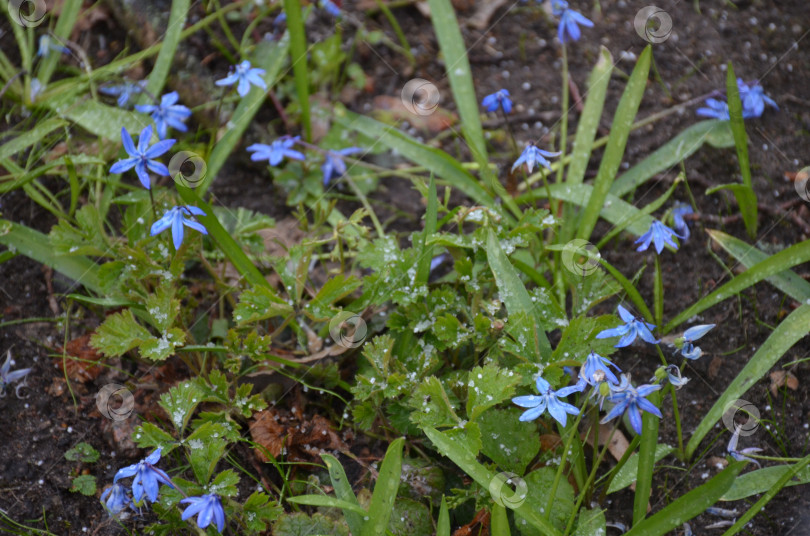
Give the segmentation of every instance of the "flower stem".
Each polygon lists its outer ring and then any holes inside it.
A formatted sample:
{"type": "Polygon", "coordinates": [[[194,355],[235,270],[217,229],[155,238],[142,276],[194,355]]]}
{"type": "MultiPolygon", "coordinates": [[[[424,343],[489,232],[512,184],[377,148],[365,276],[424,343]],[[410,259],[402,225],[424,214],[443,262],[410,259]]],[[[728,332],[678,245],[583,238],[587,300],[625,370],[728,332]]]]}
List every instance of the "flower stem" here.
{"type": "Polygon", "coordinates": [[[583,408],[580,408],[580,411],[571,427],[569,429],[569,434],[566,439],[561,457],[560,463],[553,482],[544,514],[545,519],[549,519],[557,489],[567,460],[567,455],[574,437],[578,435],[578,427],[582,418],[583,408]]]}

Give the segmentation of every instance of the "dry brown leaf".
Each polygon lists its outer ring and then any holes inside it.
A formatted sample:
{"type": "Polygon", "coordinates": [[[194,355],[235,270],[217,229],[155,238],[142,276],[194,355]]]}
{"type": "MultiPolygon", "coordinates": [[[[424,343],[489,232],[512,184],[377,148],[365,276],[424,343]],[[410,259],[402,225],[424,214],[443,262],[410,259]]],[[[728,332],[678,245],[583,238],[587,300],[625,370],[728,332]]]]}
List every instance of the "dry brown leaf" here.
{"type": "Polygon", "coordinates": [[[415,128],[424,131],[434,133],[438,133],[454,125],[459,120],[456,114],[440,107],[428,115],[423,115],[412,113],[405,105],[400,96],[395,96],[379,95],[374,98],[374,114],[378,116],[387,116],[396,121],[406,121],[415,128]]]}
{"type": "Polygon", "coordinates": [[[331,451],[340,450],[347,451],[348,447],[333,429],[330,422],[324,416],[316,415],[308,419],[297,418],[300,413],[271,407],[255,414],[249,426],[252,440],[262,447],[254,449],[258,458],[265,462],[269,461],[266,452],[277,458],[283,455],[290,461],[309,461],[320,460],[319,454],[325,450],[331,451]]]}
{"type": "MultiPolygon", "coordinates": [[[[86,334],[68,342],[64,348],[64,352],[67,357],[64,361],[61,357],[54,358],[55,363],[70,380],[81,383],[86,383],[95,379],[103,371],[103,367],[98,364],[101,360],[95,349],[90,346],[90,334],[86,334]]],[[[63,352],[63,347],[57,347],[56,352],[63,352]]]]}
{"type": "Polygon", "coordinates": [[[794,391],[798,389],[798,380],[790,371],[778,370],[770,373],[770,377],[771,381],[770,388],[771,393],[776,396],[778,391],[781,387],[785,386],[794,391]]]}

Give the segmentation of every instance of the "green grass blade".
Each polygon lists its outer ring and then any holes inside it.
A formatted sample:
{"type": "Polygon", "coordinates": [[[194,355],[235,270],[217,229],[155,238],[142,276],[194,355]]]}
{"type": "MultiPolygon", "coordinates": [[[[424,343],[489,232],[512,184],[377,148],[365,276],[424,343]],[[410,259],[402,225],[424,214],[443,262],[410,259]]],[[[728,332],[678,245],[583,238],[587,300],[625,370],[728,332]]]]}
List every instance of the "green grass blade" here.
{"type": "Polygon", "coordinates": [[[66,121],[56,118],[50,118],[37,124],[33,129],[21,132],[9,141],[0,146],[0,160],[17,154],[21,154],[25,149],[38,142],[53,131],[63,127],[68,124],[66,121]]]}
{"type": "Polygon", "coordinates": [[[428,188],[427,208],[425,218],[425,225],[424,230],[418,240],[418,256],[416,276],[414,282],[415,286],[424,285],[428,283],[433,247],[427,243],[427,239],[435,234],[437,227],[437,208],[438,204],[436,186],[433,176],[431,177],[428,188]]]}
{"type": "MultiPolygon", "coordinates": [[[[330,479],[336,496],[339,500],[354,504],[358,504],[357,498],[353,491],[350,483],[340,462],[334,456],[322,452],[321,457],[325,463],[329,472],[330,479]]],[[[366,514],[365,512],[359,513],[353,510],[347,509],[342,511],[352,534],[360,534],[363,524],[363,518],[366,514]]]]}
{"type": "Polygon", "coordinates": [[[654,318],[650,310],[644,301],[641,295],[633,283],[629,280],[619,271],[610,264],[604,258],[600,258],[600,263],[622,287],[630,300],[642,315],[646,321],[652,323],[654,318]]]}
{"type": "Polygon", "coordinates": [[[586,240],[590,237],[604,203],[621,164],[633,122],[644,94],[650,67],[651,55],[651,48],[649,44],[640,55],[619,103],[611,127],[610,136],[593,186],[593,190],[580,220],[577,237],[586,240]]]}
{"type": "Polygon", "coordinates": [[[738,477],[732,486],[719,500],[724,501],[735,501],[743,499],[774,489],[778,490],[783,487],[810,483],[810,469],[804,469],[803,461],[796,464],[767,467],[749,472],[738,477]],[[784,477],[786,473],[790,473],[790,477],[781,486],[777,487],[779,483],[784,477]]]}
{"type": "Polygon", "coordinates": [[[369,507],[368,517],[359,536],[384,536],[386,532],[400,483],[402,464],[402,456],[404,444],[404,438],[398,438],[389,445],[381,466],[369,507]]]}
{"type": "Polygon", "coordinates": [[[744,186],[732,189],[739,204],[746,229],[751,238],[756,237],[757,223],[757,209],[756,198],[753,192],[746,133],[742,113],[742,105],[732,63],[730,60],[728,63],[726,84],[731,128],[733,135],[744,186]]]}
{"type": "Polygon", "coordinates": [[[517,271],[503,251],[494,232],[490,228],[487,240],[487,257],[498,288],[510,318],[507,329],[516,339],[526,338],[531,342],[535,353],[535,357],[540,362],[544,362],[551,357],[551,346],[542,327],[542,321],[536,306],[520,278],[517,271]]]}
{"type": "Polygon", "coordinates": [[[746,226],[747,230],[752,239],[756,236],[757,214],[757,202],[755,193],[751,187],[741,184],[734,183],[732,184],[725,184],[713,187],[706,190],[706,195],[710,195],[721,190],[730,190],[735,197],[739,206],[742,218],[746,226]]]}
{"type": "Polygon", "coordinates": [[[31,228],[5,220],[0,220],[0,243],[15,251],[52,268],[97,294],[103,294],[98,276],[98,265],[88,258],[81,256],[68,256],[56,255],[47,236],[31,228]]]}
{"type": "Polygon", "coordinates": [[[620,197],[627,194],[654,176],[676,165],[697,151],[706,141],[715,147],[733,147],[734,141],[728,121],[712,120],[698,122],[688,127],[644,159],[617,178],[611,187],[610,193],[620,197]]]}
{"type": "Polygon", "coordinates": [[[491,536],[510,536],[510,531],[506,508],[496,503],[491,506],[491,536]]]}
{"type": "Polygon", "coordinates": [[[451,536],[451,528],[449,514],[447,504],[444,496],[442,496],[438,520],[437,525],[437,531],[436,536],[451,536]]]}
{"type": "Polygon", "coordinates": [[[732,462],[728,467],[708,482],[696,488],[679,498],[651,517],[635,525],[624,536],[663,536],[689,520],[704,512],[708,507],[714,504],[717,500],[732,484],[735,478],[746,464],[745,462],[732,462]]]}
{"type": "MultiPolygon", "coordinates": [[[[69,39],[76,21],[83,2],[80,0],[66,0],[63,4],[53,32],[56,37],[63,41],[69,39]]],[[[42,61],[37,72],[37,77],[44,87],[47,86],[53,72],[60,59],[61,54],[52,52],[42,61]]]]}
{"type": "MultiPolygon", "coordinates": [[[[637,525],[644,520],[651,494],[659,425],[659,417],[645,411],[642,415],[642,430],[638,456],[636,487],[634,496],[633,525],[637,525]]],[[[649,395],[648,400],[658,408],[661,403],[661,392],[657,391],[649,395]]]]}
{"type": "MultiPolygon", "coordinates": [[[[496,474],[478,462],[473,454],[462,445],[449,439],[446,435],[431,427],[424,427],[423,431],[441,454],[449,458],[470,477],[482,487],[488,490],[496,474]]],[[[562,536],[560,531],[555,528],[549,521],[537,514],[533,506],[524,503],[513,510],[539,530],[545,536],[562,536]]]]}
{"type": "Polygon", "coordinates": [[[417,141],[396,129],[373,119],[347,111],[336,116],[335,120],[345,127],[359,132],[379,142],[435,174],[437,178],[444,180],[454,188],[462,192],[478,204],[485,206],[500,213],[501,209],[497,207],[492,197],[469,172],[464,169],[459,162],[443,151],[425,146],[417,141]]]}
{"type": "MultiPolygon", "coordinates": [[[[229,127],[221,139],[217,142],[207,160],[207,166],[205,178],[201,181],[197,189],[202,196],[208,189],[227,159],[239,142],[243,134],[259,109],[265,98],[265,92],[254,88],[241,100],[229,122],[229,127]]],[[[287,33],[279,42],[262,41],[257,46],[250,59],[253,66],[265,70],[264,80],[268,88],[272,88],[275,84],[285,60],[289,45],[289,37],[287,33]]]]}
{"type": "MultiPolygon", "coordinates": [[[[745,267],[750,268],[758,263],[768,259],[769,255],[750,245],[732,236],[717,230],[708,230],[707,232],[711,238],[745,267]]],[[[810,299],[810,283],[799,276],[791,270],[786,270],[765,279],[777,288],[797,301],[804,302],[810,299]]]]}
{"type": "Polygon", "coordinates": [[[185,25],[190,5],[190,0],[173,0],[166,31],[162,41],[162,46],[148,79],[146,91],[158,97],[163,89],[172,66],[177,47],[180,43],[182,31],[185,25]]]}
{"type": "Polygon", "coordinates": [[[768,278],[802,263],[810,261],[810,240],[789,247],[756,264],[724,285],[703,298],[679,314],[662,329],[663,334],[669,333],[673,329],[688,319],[734,295],[762,280],[768,278]]]}
{"type": "Polygon", "coordinates": [[[784,319],[756,352],[707,413],[695,430],[686,448],[686,458],[690,458],[697,448],[702,440],[720,419],[727,408],[733,401],[741,397],[761,378],[765,375],[794,344],[807,335],[810,324],[810,304],[803,304],[784,319]]]}
{"type": "Polygon", "coordinates": [[[338,508],[346,512],[350,512],[356,515],[367,515],[367,513],[359,504],[346,501],[325,495],[301,495],[287,498],[287,502],[312,506],[338,508]]]}
{"type": "MultiPolygon", "coordinates": [[[[639,459],[639,455],[636,453],[630,456],[622,467],[618,471],[611,481],[606,493],[609,494],[619,491],[631,485],[637,478],[639,459]]],[[[674,447],[664,444],[658,444],[655,449],[654,461],[657,462],[674,451],[674,447]]]]}
{"type": "Polygon", "coordinates": [[[307,62],[307,47],[305,29],[300,0],[283,0],[284,11],[287,18],[287,26],[290,37],[290,48],[295,87],[301,111],[301,122],[304,128],[305,138],[308,143],[312,141],[309,94],[309,82],[307,62]]]}

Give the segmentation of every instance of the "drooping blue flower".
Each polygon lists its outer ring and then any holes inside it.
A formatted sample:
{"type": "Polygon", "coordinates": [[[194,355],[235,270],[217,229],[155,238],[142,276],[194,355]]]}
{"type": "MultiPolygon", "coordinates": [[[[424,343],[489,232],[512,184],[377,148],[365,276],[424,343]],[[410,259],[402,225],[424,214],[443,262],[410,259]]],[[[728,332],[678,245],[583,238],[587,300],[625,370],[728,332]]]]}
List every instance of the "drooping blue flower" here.
{"type": "Polygon", "coordinates": [[[158,135],[161,140],[165,139],[167,135],[168,126],[185,133],[188,129],[184,122],[192,113],[190,109],[182,105],[176,104],[179,98],[177,91],[166,94],[162,96],[160,105],[135,105],[136,110],[143,113],[150,113],[157,126],[158,135]]]}
{"type": "Polygon", "coordinates": [[[228,86],[238,82],[237,91],[240,97],[246,96],[250,90],[251,84],[266,90],[267,88],[266,84],[262,77],[265,73],[265,70],[260,68],[252,68],[251,64],[248,60],[244,60],[239,64],[234,67],[234,72],[230,73],[227,77],[216,81],[214,85],[221,86],[228,86]]]}
{"type": "Polygon", "coordinates": [[[173,139],[162,140],[149,147],[149,142],[152,135],[152,126],[150,125],[142,130],[139,137],[137,149],[130,135],[124,127],[121,131],[121,136],[124,148],[130,158],[117,161],[110,169],[110,173],[117,174],[135,168],[136,173],[142,185],[147,189],[151,188],[150,178],[147,169],[159,175],[166,176],[170,175],[168,168],[163,164],[154,159],[165,153],[177,142],[173,139]]]}
{"type": "Polygon", "coordinates": [[[746,454],[754,454],[763,450],[762,448],[751,447],[740,450],[737,450],[738,442],[739,440],[740,426],[736,424],[735,430],[728,444],[727,449],[728,454],[738,461],[749,461],[754,463],[758,466],[760,465],[758,461],[752,458],[746,456],[746,454]]]}
{"type": "MultiPolygon", "coordinates": [[[[33,370],[32,368],[20,369],[12,371],[10,369],[12,362],[10,349],[8,350],[6,359],[0,370],[0,398],[5,397],[6,393],[6,388],[10,386],[12,383],[22,379],[33,370]]],[[[24,381],[15,388],[15,393],[18,398],[20,397],[19,390],[25,385],[24,381]]]]}
{"type": "Polygon", "coordinates": [[[131,499],[128,495],[126,487],[119,483],[114,483],[111,487],[107,488],[100,496],[100,500],[104,503],[106,508],[111,515],[116,515],[128,507],[132,507],[134,510],[134,505],[131,499]]]}
{"type": "Polygon", "coordinates": [[[363,150],[356,147],[350,147],[338,150],[327,150],[324,156],[324,162],[321,168],[323,175],[323,183],[324,187],[328,186],[332,179],[338,178],[344,175],[347,169],[343,157],[358,153],[363,150]]]}
{"type": "Polygon", "coordinates": [[[184,226],[198,231],[203,234],[208,234],[204,226],[198,222],[187,218],[187,216],[198,215],[205,215],[204,211],[194,206],[187,206],[176,206],[170,209],[157,221],[152,225],[150,233],[152,237],[171,227],[172,231],[172,238],[175,249],[179,249],[182,244],[184,237],[184,226]]]}
{"type": "Polygon", "coordinates": [[[34,103],[40,95],[45,89],[45,85],[42,84],[38,78],[32,78],[30,84],[30,102],[34,103]]]}
{"type": "Polygon", "coordinates": [[[558,37],[561,43],[565,43],[578,41],[581,35],[580,25],[587,27],[593,27],[594,23],[575,10],[569,9],[568,1],[562,0],[552,0],[552,13],[560,19],[558,30],[558,37]]]}
{"type": "Polygon", "coordinates": [[[705,101],[706,107],[698,108],[696,112],[698,116],[721,120],[730,120],[730,114],[728,104],[724,101],[712,98],[709,98],[705,101]]]}
{"type": "Polygon", "coordinates": [[[660,254],[666,245],[670,245],[673,249],[678,250],[678,244],[672,240],[672,236],[683,238],[683,237],[659,221],[655,219],[647,232],[637,239],[634,243],[639,245],[636,251],[646,251],[653,242],[657,253],[660,254]]]}
{"type": "Polygon", "coordinates": [[[107,86],[103,86],[98,88],[101,93],[110,96],[114,96],[118,97],[117,104],[119,107],[124,108],[133,96],[142,93],[147,84],[147,80],[142,80],[134,82],[126,79],[122,84],[107,86]]]}
{"type": "Polygon", "coordinates": [[[607,399],[615,405],[602,420],[601,423],[603,424],[627,412],[631,425],[637,434],[641,434],[642,428],[642,423],[641,410],[648,412],[662,419],[661,411],[653,404],[645,398],[655,391],[661,389],[661,384],[649,385],[642,385],[637,388],[633,387],[629,380],[628,376],[623,374],[621,384],[617,387],[611,386],[611,393],[607,399]]]}
{"type": "Polygon", "coordinates": [[[618,385],[620,381],[610,369],[611,366],[619,372],[622,372],[616,365],[606,358],[592,351],[588,355],[585,362],[580,371],[580,380],[594,387],[598,387],[599,384],[606,381],[618,385]]]}
{"type": "Polygon", "coordinates": [[[684,218],[684,216],[695,213],[690,205],[682,202],[677,202],[672,211],[673,226],[675,231],[679,233],[683,240],[687,240],[690,236],[690,232],[688,224],[684,218]]]}
{"type": "Polygon", "coordinates": [[[330,0],[320,0],[319,5],[323,9],[333,16],[337,17],[341,16],[341,11],[339,7],[335,3],[330,0]]]}
{"type": "Polygon", "coordinates": [[[153,466],[160,460],[161,452],[161,448],[158,448],[144,459],[132,465],[119,469],[114,478],[114,485],[119,479],[134,476],[132,483],[132,493],[136,503],[140,503],[145,494],[147,499],[153,503],[157,501],[159,487],[159,483],[174,487],[166,474],[161,470],[153,466]]]}
{"type": "Polygon", "coordinates": [[[540,395],[532,395],[513,397],[512,402],[521,407],[526,408],[530,408],[521,415],[519,420],[524,422],[533,420],[539,418],[547,409],[551,416],[563,426],[565,426],[567,418],[566,414],[579,415],[579,409],[573,405],[560,401],[558,397],[565,397],[572,393],[581,391],[581,385],[567,386],[556,391],[552,390],[550,384],[539,375],[536,380],[536,386],[540,395]]]}
{"type": "Polygon", "coordinates": [[[61,45],[47,34],[43,34],[38,41],[38,50],[36,56],[46,58],[52,50],[64,54],[70,54],[70,49],[61,45]]]}
{"type": "Polygon", "coordinates": [[[639,335],[646,343],[655,344],[660,342],[654,338],[651,330],[655,328],[655,325],[640,320],[635,317],[621,305],[618,305],[618,311],[621,318],[626,324],[617,327],[601,331],[596,337],[598,339],[610,338],[620,336],[620,340],[614,345],[617,348],[629,346],[639,335]]]}
{"type": "Polygon", "coordinates": [[[749,85],[738,77],[737,82],[739,94],[743,109],[743,118],[754,118],[762,116],[766,104],[779,111],[778,106],[774,100],[764,94],[764,90],[756,80],[749,85]]]}
{"type": "Polygon", "coordinates": [[[254,144],[246,148],[248,152],[252,151],[251,160],[255,161],[268,160],[271,166],[277,166],[285,157],[287,158],[301,161],[305,160],[305,155],[298,151],[292,149],[293,145],[299,140],[298,136],[294,137],[286,136],[273,141],[270,145],[264,144],[254,144]]]}
{"type": "Polygon", "coordinates": [[[683,335],[683,344],[680,351],[684,357],[691,360],[695,360],[702,356],[702,350],[698,347],[694,346],[694,342],[702,337],[716,325],[714,324],[707,325],[700,325],[694,326],[686,330],[683,335]]]}
{"type": "Polygon", "coordinates": [[[550,170],[550,164],[545,157],[555,157],[560,155],[560,152],[551,152],[542,150],[533,144],[529,144],[523,151],[518,159],[513,163],[512,172],[522,164],[526,165],[529,173],[531,173],[535,164],[539,164],[550,170]]]}
{"type": "Polygon", "coordinates": [[[484,106],[488,112],[494,112],[499,108],[501,108],[505,114],[511,113],[513,104],[510,98],[510,92],[506,89],[500,89],[494,93],[485,96],[482,102],[482,106],[484,106]]]}
{"type": "Polygon", "coordinates": [[[225,527],[225,513],[220,498],[216,494],[212,493],[198,497],[190,497],[180,500],[180,503],[184,503],[191,504],[184,511],[182,515],[182,520],[187,520],[197,514],[197,524],[200,529],[204,529],[214,520],[218,531],[222,533],[225,527]]]}
{"type": "MultiPolygon", "coordinates": [[[[670,364],[664,369],[668,380],[673,386],[676,390],[679,389],[688,383],[690,379],[682,376],[680,369],[674,364],[670,364]]],[[[653,377],[650,381],[656,381],[657,377],[653,377]]]]}

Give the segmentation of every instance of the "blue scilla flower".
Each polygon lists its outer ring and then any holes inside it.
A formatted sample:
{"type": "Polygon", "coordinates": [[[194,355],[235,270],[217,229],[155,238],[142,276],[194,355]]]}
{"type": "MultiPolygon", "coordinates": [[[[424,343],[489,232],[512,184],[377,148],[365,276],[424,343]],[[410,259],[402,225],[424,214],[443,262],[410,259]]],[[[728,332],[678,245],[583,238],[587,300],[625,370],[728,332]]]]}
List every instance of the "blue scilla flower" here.
{"type": "Polygon", "coordinates": [[[43,34],[38,41],[38,50],[36,56],[46,58],[50,53],[52,51],[58,52],[62,54],[70,54],[70,49],[57,43],[49,34],[43,34]]]}
{"type": "Polygon", "coordinates": [[[696,360],[702,356],[702,350],[698,347],[694,346],[694,342],[702,337],[716,325],[714,324],[710,324],[708,325],[699,325],[691,327],[685,331],[682,337],[683,340],[681,350],[682,355],[686,358],[692,360],[696,360]]]}
{"type": "Polygon", "coordinates": [[[608,414],[602,419],[601,423],[603,424],[627,412],[632,427],[638,435],[642,433],[642,425],[641,410],[648,412],[662,419],[661,411],[653,404],[646,399],[651,393],[661,389],[661,385],[644,385],[634,388],[630,382],[628,376],[623,374],[620,385],[616,387],[611,386],[611,393],[608,397],[609,401],[615,404],[608,414]]]}
{"type": "Polygon", "coordinates": [[[746,454],[754,454],[762,451],[764,449],[753,447],[738,450],[738,444],[741,427],[739,425],[735,425],[735,430],[728,444],[727,449],[728,454],[738,461],[749,461],[754,463],[758,466],[760,465],[758,461],[752,458],[746,456],[746,454]]]}
{"type": "Polygon", "coordinates": [[[655,328],[655,325],[643,321],[636,318],[626,309],[622,305],[618,305],[618,313],[625,324],[614,328],[601,331],[596,337],[598,339],[610,338],[620,336],[620,340],[614,345],[617,348],[629,346],[639,335],[646,343],[655,344],[659,342],[652,334],[651,330],[655,328]]]}
{"type": "Polygon", "coordinates": [[[766,104],[778,110],[778,106],[774,100],[764,94],[764,89],[755,81],[748,85],[742,79],[738,78],[737,82],[739,93],[743,108],[743,118],[754,118],[762,116],[766,104]]]}
{"type": "Polygon", "coordinates": [[[488,112],[494,112],[499,108],[501,108],[505,114],[511,113],[513,104],[510,98],[510,92],[506,89],[501,89],[492,94],[485,96],[482,102],[482,106],[484,106],[488,112]]]}
{"type": "Polygon", "coordinates": [[[575,10],[569,9],[568,1],[562,0],[552,0],[551,4],[552,8],[552,13],[560,19],[558,30],[558,37],[561,43],[578,41],[581,35],[579,25],[587,27],[593,27],[594,23],[575,10]]]}
{"type": "Polygon", "coordinates": [[[298,151],[291,149],[300,137],[292,137],[286,136],[272,142],[270,145],[262,144],[254,144],[245,149],[249,152],[253,152],[250,159],[254,161],[268,160],[271,166],[276,166],[285,158],[302,161],[305,160],[305,155],[298,151]]]}
{"type": "Polygon", "coordinates": [[[684,218],[684,216],[695,213],[690,205],[682,202],[677,202],[672,211],[673,227],[675,231],[679,233],[683,240],[687,240],[690,236],[690,232],[687,221],[684,218]]]}
{"type": "Polygon", "coordinates": [[[672,236],[683,238],[683,237],[659,221],[655,219],[647,232],[637,239],[634,243],[639,245],[636,251],[646,251],[653,242],[656,252],[660,255],[665,245],[669,245],[677,251],[678,245],[672,240],[672,236]]]}
{"type": "Polygon", "coordinates": [[[194,229],[203,234],[208,234],[204,226],[198,222],[187,218],[187,216],[198,215],[205,215],[204,211],[197,207],[185,205],[187,206],[176,206],[167,211],[161,218],[152,225],[150,233],[152,237],[171,227],[172,231],[172,238],[175,249],[179,249],[182,244],[184,237],[184,226],[194,229]]]}
{"type": "Polygon", "coordinates": [[[134,505],[128,494],[127,489],[125,486],[119,483],[114,483],[111,487],[107,488],[100,496],[100,500],[104,503],[106,508],[112,516],[121,512],[128,507],[132,507],[134,510],[134,505]]]}
{"type": "Polygon", "coordinates": [[[149,142],[152,135],[152,125],[146,127],[140,132],[137,149],[130,135],[124,127],[121,131],[121,136],[124,148],[130,157],[116,162],[110,169],[112,174],[122,173],[134,167],[141,184],[147,189],[151,187],[149,175],[147,169],[165,177],[170,175],[168,168],[163,164],[154,159],[168,151],[176,143],[175,139],[162,140],[149,147],[149,142]]]}
{"type": "Polygon", "coordinates": [[[656,375],[651,378],[649,382],[654,382],[666,379],[677,390],[687,384],[690,380],[689,378],[682,376],[681,370],[675,364],[671,364],[665,367],[661,367],[656,371],[656,375]]]}
{"type": "Polygon", "coordinates": [[[30,84],[30,102],[34,103],[43,92],[45,89],[45,85],[42,84],[38,78],[32,78],[30,84]]]}
{"type": "Polygon", "coordinates": [[[216,81],[214,85],[221,86],[229,86],[238,83],[237,88],[237,92],[241,98],[246,96],[250,89],[251,84],[266,90],[267,88],[266,84],[262,77],[265,73],[265,70],[260,68],[252,68],[251,64],[248,60],[244,60],[239,64],[234,67],[234,71],[225,78],[216,81]]]}
{"type": "Polygon", "coordinates": [[[197,514],[197,524],[200,529],[204,529],[214,520],[218,531],[222,533],[225,527],[225,513],[220,498],[216,494],[212,493],[198,497],[190,497],[180,500],[180,503],[187,504],[191,504],[184,511],[182,515],[183,521],[187,520],[197,514]]]}
{"type": "Polygon", "coordinates": [[[177,104],[179,97],[177,92],[172,92],[166,94],[161,97],[161,101],[159,105],[147,104],[149,105],[136,105],[135,109],[140,112],[145,113],[149,113],[157,126],[158,137],[162,140],[166,138],[169,126],[179,131],[184,132],[188,130],[184,122],[192,113],[190,109],[182,105],[177,104]]]}
{"type": "Polygon", "coordinates": [[[118,470],[114,478],[114,484],[122,478],[134,476],[132,483],[132,493],[136,503],[140,503],[145,494],[147,499],[153,503],[157,501],[159,483],[174,487],[166,474],[161,470],[155,467],[161,456],[161,448],[158,448],[144,459],[134,464],[118,470]]]}
{"type": "Polygon", "coordinates": [[[581,391],[581,385],[575,385],[562,388],[556,391],[552,390],[550,384],[539,375],[536,380],[536,386],[540,395],[517,396],[512,399],[512,402],[521,407],[526,408],[530,408],[521,415],[519,421],[531,421],[538,418],[547,410],[551,416],[563,426],[565,426],[567,418],[566,414],[579,415],[579,409],[573,405],[560,401],[558,397],[565,397],[572,393],[581,391]]]}
{"type": "Polygon", "coordinates": [[[545,157],[555,157],[560,155],[560,152],[551,152],[542,150],[533,144],[529,144],[523,151],[518,159],[513,163],[512,172],[521,165],[525,164],[529,173],[532,173],[535,164],[539,164],[550,170],[550,164],[545,157]]]}
{"type": "Polygon", "coordinates": [[[616,365],[606,358],[592,351],[588,355],[585,362],[580,371],[580,379],[589,385],[596,387],[601,383],[606,381],[618,385],[620,381],[610,369],[611,366],[619,372],[622,372],[616,365]]]}
{"type": "MultiPolygon", "coordinates": [[[[25,376],[31,372],[32,368],[20,369],[11,372],[10,368],[12,364],[11,352],[10,349],[7,353],[7,357],[4,363],[0,369],[0,398],[5,397],[7,388],[13,383],[20,380],[24,380],[25,376]]],[[[20,397],[19,392],[20,388],[25,385],[24,381],[14,389],[18,398],[20,397]]]]}
{"type": "Polygon", "coordinates": [[[327,150],[324,156],[324,162],[321,168],[323,175],[323,185],[328,186],[332,179],[341,177],[346,171],[346,165],[343,157],[358,153],[363,150],[356,147],[350,147],[338,150],[327,150]]]}
{"type": "Polygon", "coordinates": [[[341,11],[337,4],[336,4],[330,0],[320,0],[319,6],[330,14],[335,17],[341,16],[341,11]]]}
{"type": "Polygon", "coordinates": [[[713,98],[708,98],[705,102],[706,107],[698,108],[696,112],[698,116],[721,120],[730,120],[730,114],[728,104],[724,101],[713,98]]]}
{"type": "Polygon", "coordinates": [[[142,93],[147,84],[147,80],[142,80],[134,82],[127,80],[125,80],[122,84],[99,87],[99,91],[105,95],[118,97],[117,104],[119,107],[124,108],[133,96],[142,93]]]}

